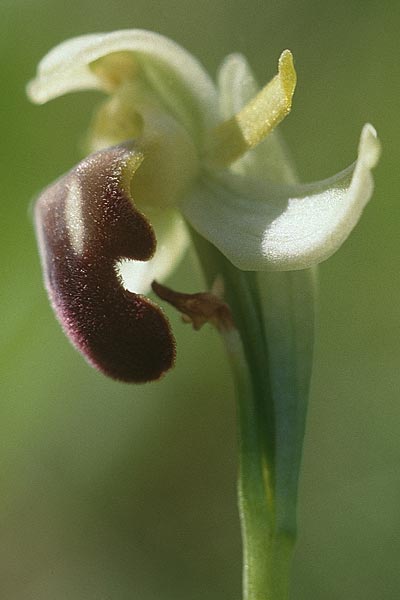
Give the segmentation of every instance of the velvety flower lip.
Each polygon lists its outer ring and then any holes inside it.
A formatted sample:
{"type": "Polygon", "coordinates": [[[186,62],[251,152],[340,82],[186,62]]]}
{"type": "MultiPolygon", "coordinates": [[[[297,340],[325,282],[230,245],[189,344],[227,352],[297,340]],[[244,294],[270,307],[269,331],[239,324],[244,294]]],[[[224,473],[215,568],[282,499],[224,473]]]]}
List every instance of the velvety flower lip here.
{"type": "Polygon", "coordinates": [[[92,365],[113,378],[136,383],[157,379],[173,365],[175,356],[175,343],[168,322],[160,309],[145,297],[125,290],[116,272],[115,263],[123,258],[146,262],[153,256],[156,244],[154,233],[146,218],[134,207],[128,192],[131,177],[143,158],[142,152],[126,145],[101,151],[85,159],[76,167],[42,193],[35,207],[36,224],[46,286],[57,317],[70,339],[92,365]]]}

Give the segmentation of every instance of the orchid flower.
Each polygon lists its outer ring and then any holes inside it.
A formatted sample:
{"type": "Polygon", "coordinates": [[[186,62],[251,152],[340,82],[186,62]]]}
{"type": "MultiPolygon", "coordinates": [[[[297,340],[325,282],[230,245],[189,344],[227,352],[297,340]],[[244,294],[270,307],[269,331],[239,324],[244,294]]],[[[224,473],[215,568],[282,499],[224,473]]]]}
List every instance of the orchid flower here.
{"type": "Polygon", "coordinates": [[[66,41],[51,51],[39,64],[37,78],[29,84],[28,93],[33,102],[42,103],[68,92],[91,89],[101,90],[111,97],[96,112],[89,140],[90,156],[41,194],[36,207],[36,220],[47,288],[62,326],[87,359],[111,376],[128,381],[142,381],[157,378],[172,365],[174,355],[172,337],[161,312],[141,295],[148,292],[153,279],[164,280],[179,261],[189,241],[183,218],[240,269],[254,271],[284,271],[302,269],[315,265],[333,254],[351,232],[372,192],[373,185],[370,173],[378,158],[379,146],[374,129],[367,124],[362,131],[357,163],[325,181],[305,185],[296,183],[288,174],[290,167],[273,129],[289,113],[296,81],[291,52],[282,52],[277,76],[259,92],[245,59],[239,55],[228,56],[220,69],[218,90],[200,64],[180,46],[158,34],[139,30],[129,30],[89,35],[66,41]],[[116,267],[131,293],[124,292],[113,271],[116,267]],[[136,312],[147,315],[145,320],[128,316],[136,312]]]}
{"type": "Polygon", "coordinates": [[[30,99],[40,104],[67,93],[83,90],[99,90],[108,96],[95,113],[87,139],[88,157],[41,193],[35,208],[36,226],[46,286],[55,312],[68,336],[91,364],[115,379],[139,383],[160,378],[174,363],[176,344],[163,310],[145,296],[152,286],[159,296],[177,307],[197,329],[207,320],[219,327],[225,337],[237,381],[241,443],[240,505],[244,543],[244,586],[246,599],[286,598],[288,580],[285,574],[294,536],[297,486],[311,369],[313,329],[313,280],[311,268],[330,257],[341,246],[356,224],[374,189],[371,171],[379,159],[380,145],[374,128],[368,124],[362,129],[356,162],[339,173],[318,183],[299,183],[285,147],[276,128],[290,111],[297,80],[291,52],[281,52],[276,76],[260,90],[243,55],[229,55],[220,68],[217,87],[197,60],[174,42],[158,34],[140,30],[124,30],[111,33],[86,35],[61,43],[40,62],[37,77],[27,86],[30,99]],[[153,280],[164,281],[178,264],[189,243],[189,232],[198,252],[210,288],[218,280],[218,293],[178,294],[153,280]],[[278,558],[264,561],[266,552],[278,558]]]}

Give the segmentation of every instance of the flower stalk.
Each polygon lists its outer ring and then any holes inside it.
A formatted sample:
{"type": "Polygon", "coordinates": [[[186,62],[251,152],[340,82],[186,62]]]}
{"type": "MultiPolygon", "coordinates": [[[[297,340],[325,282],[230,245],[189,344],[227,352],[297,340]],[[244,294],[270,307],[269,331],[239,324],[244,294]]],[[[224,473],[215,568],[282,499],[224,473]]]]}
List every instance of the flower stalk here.
{"type": "Polygon", "coordinates": [[[291,558],[295,540],[293,536],[289,536],[276,530],[274,491],[271,487],[270,475],[263,448],[263,440],[260,432],[256,393],[252,385],[239,334],[235,332],[224,336],[228,354],[234,376],[237,401],[239,461],[238,490],[238,502],[241,525],[243,549],[243,600],[287,600],[288,596],[291,558]]]}
{"type": "MultiPolygon", "coordinates": [[[[258,283],[254,273],[240,271],[225,259],[222,254],[196,234],[192,232],[194,242],[207,283],[210,287],[216,276],[222,276],[224,283],[225,298],[231,309],[236,328],[221,331],[234,379],[237,408],[237,426],[239,457],[238,488],[238,504],[242,535],[243,551],[243,600],[287,600],[289,591],[290,569],[296,534],[293,528],[289,531],[278,522],[278,515],[287,511],[287,507],[280,507],[276,492],[276,419],[268,352],[264,331],[258,283]]],[[[287,520],[294,523],[296,519],[296,506],[291,503],[291,514],[286,514],[287,520]]]]}

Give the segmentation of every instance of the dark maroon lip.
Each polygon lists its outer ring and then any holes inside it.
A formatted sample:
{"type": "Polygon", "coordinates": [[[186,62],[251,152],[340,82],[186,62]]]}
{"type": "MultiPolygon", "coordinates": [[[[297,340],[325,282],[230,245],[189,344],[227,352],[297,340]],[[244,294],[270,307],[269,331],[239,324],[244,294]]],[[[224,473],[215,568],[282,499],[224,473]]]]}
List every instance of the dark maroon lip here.
{"type": "Polygon", "coordinates": [[[43,191],[35,206],[35,219],[45,282],[54,311],[68,337],[89,363],[110,377],[123,381],[140,383],[155,380],[172,367],[175,359],[175,342],[168,322],[161,309],[145,297],[126,290],[115,270],[115,263],[123,258],[144,261],[149,260],[155,252],[156,240],[153,229],[143,214],[136,209],[124,185],[135,151],[134,144],[126,144],[102,150],[86,158],[67,174],[43,191]]]}

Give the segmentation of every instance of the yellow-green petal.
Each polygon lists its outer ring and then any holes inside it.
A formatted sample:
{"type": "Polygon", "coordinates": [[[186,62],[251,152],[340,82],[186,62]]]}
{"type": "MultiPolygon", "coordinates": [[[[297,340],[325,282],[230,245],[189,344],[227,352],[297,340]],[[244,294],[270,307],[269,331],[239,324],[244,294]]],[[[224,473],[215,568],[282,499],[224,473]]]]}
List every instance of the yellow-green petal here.
{"type": "MultiPolygon", "coordinates": [[[[296,183],[296,174],[290,153],[278,127],[277,127],[267,135],[267,137],[233,163],[230,168],[236,173],[266,181],[289,183],[296,183]]],[[[259,91],[259,87],[245,57],[239,53],[229,55],[223,62],[218,73],[219,105],[221,119],[230,119],[234,114],[239,112],[259,91]]]]}
{"type": "Polygon", "coordinates": [[[260,143],[285,117],[290,112],[292,100],[296,84],[296,73],[294,67],[292,53],[288,50],[284,50],[280,56],[278,66],[278,74],[259,92],[231,118],[217,126],[211,134],[207,157],[210,164],[217,166],[225,166],[231,164],[246,152],[260,143]]]}

